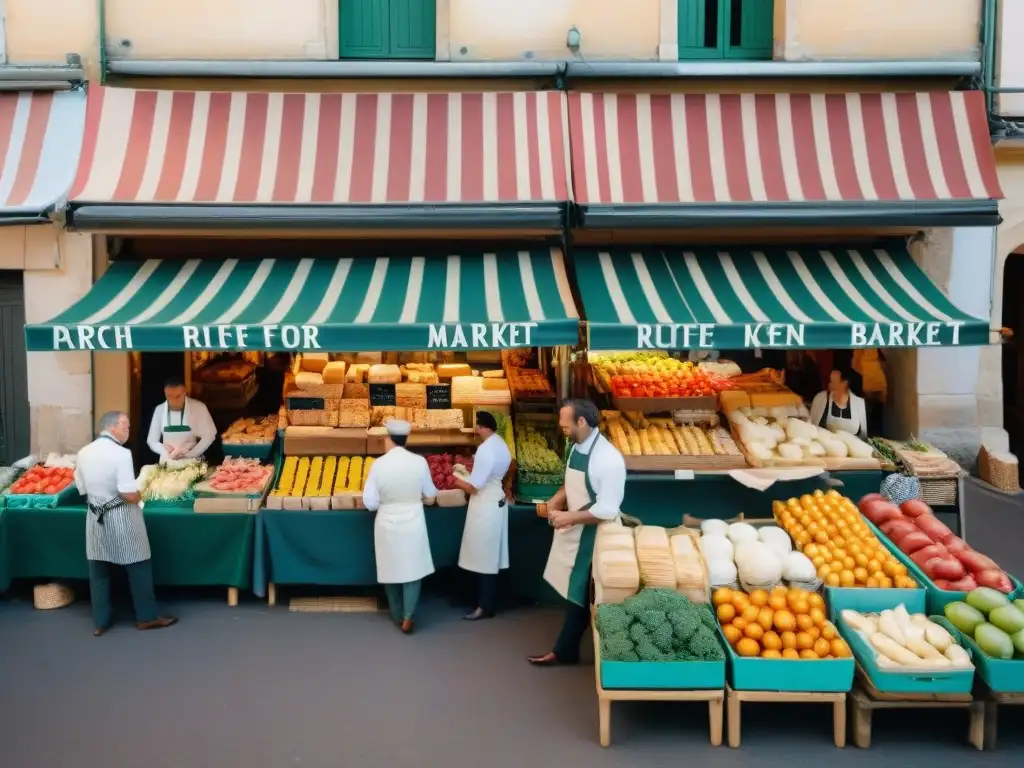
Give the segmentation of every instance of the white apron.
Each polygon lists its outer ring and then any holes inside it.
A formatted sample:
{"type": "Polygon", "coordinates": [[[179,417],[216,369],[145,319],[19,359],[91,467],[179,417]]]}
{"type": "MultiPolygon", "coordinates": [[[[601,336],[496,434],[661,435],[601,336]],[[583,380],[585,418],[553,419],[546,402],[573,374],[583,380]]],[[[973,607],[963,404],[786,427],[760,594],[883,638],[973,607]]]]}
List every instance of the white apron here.
{"type": "MultiPolygon", "coordinates": [[[[551,547],[543,578],[564,598],[580,606],[586,606],[589,602],[589,587],[593,549],[597,526],[578,524],[562,531],[554,531],[551,547]]],[[[574,445],[568,460],[564,482],[567,509],[571,511],[583,511],[589,509],[597,500],[589,479],[589,461],[605,440],[604,436],[597,436],[588,454],[579,453],[574,445]]]]}
{"type": "Polygon", "coordinates": [[[508,509],[501,478],[492,477],[470,498],[458,562],[459,568],[479,574],[497,574],[500,570],[509,568],[508,539],[508,509]]]}
{"type": "Polygon", "coordinates": [[[851,416],[849,419],[834,416],[832,412],[833,406],[833,398],[830,393],[827,400],[822,426],[833,431],[840,430],[855,435],[859,432],[859,424],[857,420],[853,418],[854,411],[853,396],[848,401],[848,406],[851,416]]]}
{"type": "MultiPolygon", "coordinates": [[[[182,452],[187,452],[196,446],[198,441],[191,428],[187,424],[186,412],[187,408],[187,399],[181,412],[170,411],[169,403],[164,404],[163,430],[161,437],[162,442],[182,452]],[[172,424],[172,416],[177,413],[179,422],[177,425],[172,424]]],[[[162,457],[161,463],[165,462],[168,457],[162,457]]]]}
{"type": "Polygon", "coordinates": [[[381,502],[374,521],[374,542],[378,582],[384,584],[404,584],[424,578],[435,570],[432,558],[422,498],[421,459],[401,448],[395,448],[379,460],[380,464],[375,467],[381,502]]]}

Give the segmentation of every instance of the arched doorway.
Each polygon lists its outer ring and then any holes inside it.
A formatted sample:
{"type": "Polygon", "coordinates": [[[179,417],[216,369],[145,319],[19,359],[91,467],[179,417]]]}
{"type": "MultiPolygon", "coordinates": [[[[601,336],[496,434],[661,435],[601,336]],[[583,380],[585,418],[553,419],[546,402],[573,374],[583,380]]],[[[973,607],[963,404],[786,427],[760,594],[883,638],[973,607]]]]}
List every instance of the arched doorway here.
{"type": "Polygon", "coordinates": [[[1003,267],[1002,286],[1002,326],[1012,331],[1012,337],[1002,348],[1002,372],[1004,415],[1004,427],[1008,432],[1011,451],[1020,456],[1024,441],[1024,300],[1024,245],[1007,256],[1003,267]]]}

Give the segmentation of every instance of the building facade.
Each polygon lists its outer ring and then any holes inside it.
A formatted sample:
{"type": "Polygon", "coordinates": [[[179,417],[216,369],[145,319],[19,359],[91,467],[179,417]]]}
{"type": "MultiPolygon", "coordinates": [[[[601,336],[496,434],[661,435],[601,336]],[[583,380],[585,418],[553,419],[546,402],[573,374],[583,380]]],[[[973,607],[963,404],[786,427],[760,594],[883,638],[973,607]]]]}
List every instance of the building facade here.
{"type": "MultiPolygon", "coordinates": [[[[5,76],[64,77],[69,66],[80,67],[86,81],[144,89],[300,92],[518,91],[555,88],[602,93],[837,93],[948,92],[983,74],[985,23],[997,11],[1005,29],[1009,4],[975,0],[633,0],[266,0],[255,11],[252,3],[182,1],[171,6],[151,0],[3,0],[5,76]]],[[[891,431],[932,439],[970,465],[986,429],[999,431],[1003,425],[1002,380],[989,374],[1000,367],[1001,350],[995,346],[951,349],[899,349],[889,353],[891,431]]],[[[33,353],[27,356],[28,397],[34,422],[32,447],[47,450],[74,446],[48,419],[55,413],[96,415],[110,407],[126,407],[129,363],[127,353],[33,353]]],[[[992,329],[1002,327],[995,265],[1010,239],[1012,195],[1007,195],[997,247],[995,227],[954,227],[931,221],[912,241],[910,252],[924,272],[968,314],[992,318],[992,329]]],[[[24,270],[26,321],[52,318],[59,304],[81,296],[103,271],[111,245],[107,236],[64,231],[58,216],[50,240],[63,244],[61,261],[49,263],[43,245],[33,258],[15,256],[2,263],[24,270]]],[[[751,238],[780,236],[769,227],[749,230],[751,238]]],[[[852,235],[838,226],[830,233],[838,240],[852,235]]],[[[665,232],[630,236],[666,239],[665,232]]],[[[668,239],[686,240],[681,230],[668,239]]]]}

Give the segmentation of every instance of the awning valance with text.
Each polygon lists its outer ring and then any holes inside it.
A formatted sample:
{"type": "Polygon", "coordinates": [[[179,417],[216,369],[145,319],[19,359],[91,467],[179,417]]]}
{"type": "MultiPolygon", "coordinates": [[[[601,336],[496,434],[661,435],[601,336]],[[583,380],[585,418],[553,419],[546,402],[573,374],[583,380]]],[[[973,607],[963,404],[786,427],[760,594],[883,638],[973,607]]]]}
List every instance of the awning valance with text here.
{"type": "Polygon", "coordinates": [[[461,255],[325,259],[155,260],[113,263],[85,297],[48,323],[26,326],[27,348],[32,351],[95,350],[174,351],[185,350],[371,351],[474,350],[577,344],[580,324],[559,248],[461,255]]]}
{"type": "Polygon", "coordinates": [[[591,349],[743,349],[755,348],[808,349],[983,345],[989,343],[988,320],[969,316],[955,307],[918,267],[904,246],[846,247],[767,248],[759,250],[583,250],[573,256],[591,349]]]}

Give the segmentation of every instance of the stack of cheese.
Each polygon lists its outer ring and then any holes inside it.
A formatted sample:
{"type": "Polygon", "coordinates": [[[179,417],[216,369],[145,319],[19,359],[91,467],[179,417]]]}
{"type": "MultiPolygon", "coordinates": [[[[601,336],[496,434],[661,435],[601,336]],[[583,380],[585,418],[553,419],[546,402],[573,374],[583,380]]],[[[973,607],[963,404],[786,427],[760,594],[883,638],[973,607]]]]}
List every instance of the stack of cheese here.
{"type": "Polygon", "coordinates": [[[640,585],[640,575],[633,533],[627,528],[618,523],[609,522],[599,525],[597,529],[594,552],[593,572],[595,585],[595,600],[596,604],[621,602],[637,593],[640,585]]]}
{"type": "Polygon", "coordinates": [[[708,602],[709,598],[706,574],[703,559],[695,544],[693,536],[685,532],[671,536],[670,542],[675,565],[675,573],[677,585],[677,591],[688,598],[695,604],[702,604],[708,602]]]}
{"type": "Polygon", "coordinates": [[[644,587],[654,588],[677,589],[675,562],[666,529],[662,527],[644,525],[635,529],[635,543],[641,578],[644,587]]]}

